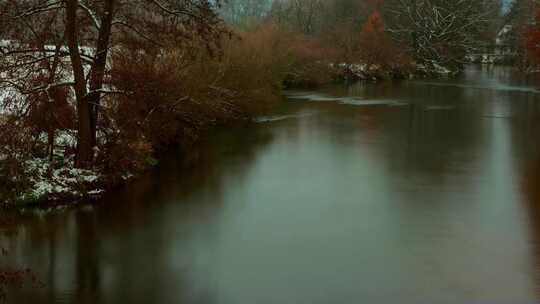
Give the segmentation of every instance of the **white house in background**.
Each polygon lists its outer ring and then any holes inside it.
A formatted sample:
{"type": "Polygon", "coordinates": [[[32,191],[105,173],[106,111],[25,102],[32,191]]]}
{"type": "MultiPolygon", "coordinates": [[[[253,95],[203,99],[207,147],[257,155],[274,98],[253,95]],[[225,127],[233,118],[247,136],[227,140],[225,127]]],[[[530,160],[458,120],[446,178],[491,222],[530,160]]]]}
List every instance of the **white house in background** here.
{"type": "Polygon", "coordinates": [[[511,62],[516,55],[516,51],[512,42],[513,26],[509,24],[505,24],[499,31],[496,36],[494,41],[490,44],[484,46],[483,48],[479,49],[477,53],[471,54],[467,57],[470,62],[486,64],[495,64],[500,63],[511,62]]]}
{"type": "Polygon", "coordinates": [[[504,56],[509,55],[513,55],[514,51],[513,52],[512,46],[509,42],[510,35],[512,35],[512,29],[513,29],[512,25],[508,24],[506,26],[505,24],[497,34],[495,41],[495,54],[498,55],[502,55],[504,56]]]}

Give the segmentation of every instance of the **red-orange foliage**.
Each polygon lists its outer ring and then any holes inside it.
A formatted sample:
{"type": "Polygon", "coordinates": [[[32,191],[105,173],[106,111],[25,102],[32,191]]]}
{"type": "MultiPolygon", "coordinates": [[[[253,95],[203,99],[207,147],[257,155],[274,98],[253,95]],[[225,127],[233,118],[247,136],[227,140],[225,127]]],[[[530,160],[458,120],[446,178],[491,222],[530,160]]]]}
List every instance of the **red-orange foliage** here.
{"type": "Polygon", "coordinates": [[[362,34],[369,34],[373,33],[380,34],[384,32],[384,23],[381,15],[378,10],[375,10],[368,18],[366,22],[364,24],[362,28],[362,34]]]}
{"type": "Polygon", "coordinates": [[[363,25],[361,30],[359,39],[360,47],[360,56],[364,63],[370,65],[374,64],[389,69],[405,64],[408,60],[404,53],[397,47],[392,39],[385,31],[385,27],[383,19],[378,9],[375,9],[363,25]]]}
{"type": "Polygon", "coordinates": [[[540,64],[540,9],[538,9],[536,15],[536,22],[527,29],[525,35],[525,46],[527,54],[527,59],[536,64],[540,64]]]}

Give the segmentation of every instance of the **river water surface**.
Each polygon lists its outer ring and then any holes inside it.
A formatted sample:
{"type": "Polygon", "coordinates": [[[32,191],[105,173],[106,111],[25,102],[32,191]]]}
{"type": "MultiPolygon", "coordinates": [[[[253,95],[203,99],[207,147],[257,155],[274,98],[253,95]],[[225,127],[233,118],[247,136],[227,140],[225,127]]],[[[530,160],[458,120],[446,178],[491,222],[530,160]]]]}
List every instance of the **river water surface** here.
{"type": "Polygon", "coordinates": [[[474,67],[458,79],[391,82],[328,87],[315,91],[286,91],[286,102],[269,116],[259,118],[252,125],[223,130],[211,136],[189,166],[174,157],[164,160],[158,169],[128,187],[106,197],[100,205],[61,213],[16,216],[14,224],[0,231],[0,246],[8,250],[0,259],[0,264],[31,269],[46,285],[8,291],[8,303],[184,303],[219,304],[438,303],[445,304],[540,303],[540,94],[533,82],[515,77],[510,69],[474,67]]]}

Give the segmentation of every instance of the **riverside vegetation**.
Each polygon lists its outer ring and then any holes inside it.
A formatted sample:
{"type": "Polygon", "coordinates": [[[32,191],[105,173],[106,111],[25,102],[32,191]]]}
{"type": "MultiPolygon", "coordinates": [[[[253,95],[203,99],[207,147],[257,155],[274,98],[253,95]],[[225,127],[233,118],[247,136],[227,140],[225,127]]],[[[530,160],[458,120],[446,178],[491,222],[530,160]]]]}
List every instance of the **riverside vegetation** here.
{"type": "Polygon", "coordinates": [[[65,203],[96,197],[157,164],[160,152],[174,148],[185,156],[210,127],[237,122],[247,122],[279,101],[283,87],[315,86],[335,81],[409,78],[415,75],[455,74],[461,69],[464,59],[481,37],[492,37],[500,8],[491,1],[470,0],[452,4],[445,1],[413,1],[408,4],[416,7],[431,24],[420,27],[404,2],[375,0],[229,1],[224,3],[201,0],[153,1],[76,1],[33,1],[0,1],[0,201],[5,207],[65,203]]]}

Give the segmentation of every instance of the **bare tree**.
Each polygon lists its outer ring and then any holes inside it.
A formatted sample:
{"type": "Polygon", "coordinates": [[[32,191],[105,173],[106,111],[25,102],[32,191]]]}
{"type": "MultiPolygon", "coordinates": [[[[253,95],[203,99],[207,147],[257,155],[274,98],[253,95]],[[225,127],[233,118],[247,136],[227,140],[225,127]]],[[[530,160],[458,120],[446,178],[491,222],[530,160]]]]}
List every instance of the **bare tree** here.
{"type": "Polygon", "coordinates": [[[481,46],[482,36],[490,22],[493,8],[491,5],[493,1],[487,0],[462,0],[458,1],[436,0],[387,0],[384,7],[387,24],[387,29],[400,44],[408,47],[411,54],[418,62],[426,64],[440,64],[448,67],[457,68],[462,64],[466,55],[481,46]]]}
{"type": "Polygon", "coordinates": [[[272,4],[272,0],[228,0],[223,5],[220,11],[221,14],[227,23],[242,29],[248,29],[256,25],[264,20],[268,14],[272,4]]]}
{"type": "Polygon", "coordinates": [[[276,0],[273,4],[271,14],[275,21],[288,26],[292,29],[307,34],[313,34],[317,31],[317,27],[320,23],[321,18],[324,6],[324,2],[321,0],[276,0]]]}

